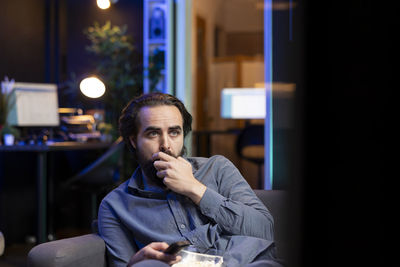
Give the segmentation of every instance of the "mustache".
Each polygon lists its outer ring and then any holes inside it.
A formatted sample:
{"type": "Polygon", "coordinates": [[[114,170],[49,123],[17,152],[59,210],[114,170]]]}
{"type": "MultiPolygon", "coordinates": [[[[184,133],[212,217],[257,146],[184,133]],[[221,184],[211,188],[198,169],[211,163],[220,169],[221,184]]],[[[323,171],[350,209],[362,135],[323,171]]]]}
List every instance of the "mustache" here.
{"type": "MultiPolygon", "coordinates": [[[[179,155],[174,155],[170,150],[166,150],[162,151],[164,150],[159,151],[167,154],[170,156],[175,157],[173,158],[178,158],[179,155]]],[[[181,152],[180,154],[182,154],[181,152]]],[[[154,161],[153,162],[154,164],[154,161]]]]}
{"type": "MultiPolygon", "coordinates": [[[[154,162],[158,160],[157,159],[153,160],[152,159],[148,160],[145,159],[141,153],[137,150],[135,152],[135,156],[137,159],[140,166],[148,179],[158,186],[162,188],[166,188],[164,184],[162,179],[158,178],[156,169],[154,166],[154,162]]],[[[175,158],[177,158],[186,154],[186,149],[184,145],[180,152],[176,155],[170,150],[165,150],[161,149],[160,152],[163,152],[175,158]]]]}
{"type": "MultiPolygon", "coordinates": [[[[163,180],[158,177],[156,168],[154,166],[154,162],[157,160],[147,160],[149,161],[145,161],[142,165],[142,167],[146,175],[151,181],[157,185],[162,188],[166,188],[164,184],[163,185],[163,180]]],[[[179,156],[174,155],[170,150],[166,150],[162,151],[161,149],[161,152],[165,153],[172,157],[176,158],[179,156]]]]}

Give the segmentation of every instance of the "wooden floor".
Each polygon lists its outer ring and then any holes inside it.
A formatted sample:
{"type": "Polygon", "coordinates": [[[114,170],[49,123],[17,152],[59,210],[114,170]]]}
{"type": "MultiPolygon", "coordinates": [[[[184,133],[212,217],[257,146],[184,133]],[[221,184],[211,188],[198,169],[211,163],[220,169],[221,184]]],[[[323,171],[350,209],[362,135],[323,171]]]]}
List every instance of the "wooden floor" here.
{"type": "Polygon", "coordinates": [[[13,244],[9,246],[5,247],[4,255],[0,256],[0,267],[26,267],[27,265],[27,256],[30,250],[34,245],[30,244],[13,244]]]}

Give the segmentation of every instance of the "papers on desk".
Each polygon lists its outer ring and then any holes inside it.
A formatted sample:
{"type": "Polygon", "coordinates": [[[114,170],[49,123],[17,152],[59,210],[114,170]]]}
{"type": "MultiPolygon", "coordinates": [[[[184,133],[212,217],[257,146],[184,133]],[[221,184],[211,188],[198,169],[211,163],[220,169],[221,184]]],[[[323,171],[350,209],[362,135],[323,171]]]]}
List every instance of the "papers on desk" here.
{"type": "Polygon", "coordinates": [[[79,133],[70,133],[68,134],[71,139],[74,140],[81,141],[85,141],[89,139],[97,139],[101,137],[101,133],[98,131],[93,131],[95,132],[79,133]]]}
{"type": "Polygon", "coordinates": [[[76,116],[61,116],[61,123],[64,128],[65,127],[67,135],[71,140],[82,141],[86,141],[89,139],[98,139],[101,137],[101,133],[99,131],[95,131],[95,121],[93,115],[78,115],[76,116]]]}
{"type": "Polygon", "coordinates": [[[63,116],[61,117],[61,121],[66,124],[70,124],[74,125],[81,124],[91,124],[95,123],[94,117],[91,115],[79,115],[75,116],[63,116]]]}

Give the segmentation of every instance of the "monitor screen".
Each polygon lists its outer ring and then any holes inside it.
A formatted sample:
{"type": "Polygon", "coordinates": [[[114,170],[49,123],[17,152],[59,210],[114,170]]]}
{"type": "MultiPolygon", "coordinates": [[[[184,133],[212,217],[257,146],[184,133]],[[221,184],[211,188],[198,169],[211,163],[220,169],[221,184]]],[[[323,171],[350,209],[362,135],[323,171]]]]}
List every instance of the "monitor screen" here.
{"type": "Polygon", "coordinates": [[[59,126],[58,102],[57,89],[57,84],[24,83],[15,83],[12,92],[12,101],[14,101],[8,117],[8,121],[11,125],[18,126],[59,126]]]}
{"type": "Polygon", "coordinates": [[[221,93],[221,117],[229,119],[264,119],[266,116],[266,92],[265,88],[224,88],[221,93]]]}

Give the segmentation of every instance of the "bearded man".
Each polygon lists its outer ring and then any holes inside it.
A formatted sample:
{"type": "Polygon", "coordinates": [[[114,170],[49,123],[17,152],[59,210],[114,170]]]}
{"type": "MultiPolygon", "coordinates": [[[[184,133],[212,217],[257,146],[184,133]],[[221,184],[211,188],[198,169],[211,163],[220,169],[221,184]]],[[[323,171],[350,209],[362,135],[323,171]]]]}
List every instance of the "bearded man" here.
{"type": "Polygon", "coordinates": [[[192,118],[181,101],[172,95],[160,93],[153,93],[140,96],[130,101],[122,112],[119,123],[120,134],[134,155],[139,166],[130,179],[112,191],[103,199],[99,209],[99,233],[106,243],[109,266],[169,266],[179,261],[181,256],[171,255],[164,252],[170,244],[179,241],[187,241],[200,252],[206,253],[211,249],[215,249],[222,253],[226,266],[281,266],[275,257],[275,248],[273,240],[273,218],[268,210],[257,197],[235,166],[227,159],[222,156],[214,156],[209,158],[185,157],[184,139],[191,130],[192,118]]]}

